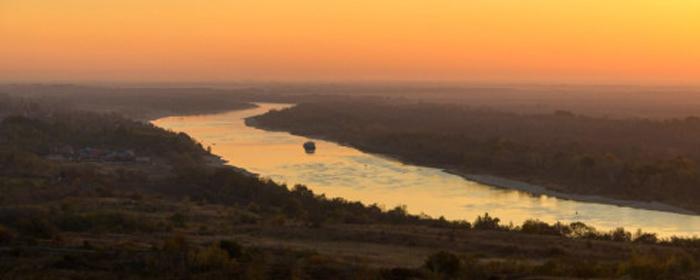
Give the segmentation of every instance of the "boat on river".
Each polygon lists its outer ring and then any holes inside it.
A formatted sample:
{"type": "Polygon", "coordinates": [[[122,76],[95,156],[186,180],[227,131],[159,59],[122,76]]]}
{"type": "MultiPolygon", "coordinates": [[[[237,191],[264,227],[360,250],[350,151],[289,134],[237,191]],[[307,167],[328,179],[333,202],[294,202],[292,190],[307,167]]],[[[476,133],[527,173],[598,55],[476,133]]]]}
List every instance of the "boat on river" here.
{"type": "Polygon", "coordinates": [[[306,153],[314,153],[316,149],[316,147],[315,142],[311,141],[308,141],[303,144],[303,148],[305,149],[306,153]]]}

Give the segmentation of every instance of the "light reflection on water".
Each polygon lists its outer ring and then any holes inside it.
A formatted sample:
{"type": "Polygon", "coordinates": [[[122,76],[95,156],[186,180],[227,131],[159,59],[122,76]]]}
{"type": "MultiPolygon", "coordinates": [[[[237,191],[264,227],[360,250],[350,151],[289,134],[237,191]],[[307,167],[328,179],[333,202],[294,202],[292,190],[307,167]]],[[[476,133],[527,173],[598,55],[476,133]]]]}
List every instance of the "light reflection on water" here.
{"type": "Polygon", "coordinates": [[[410,213],[424,213],[435,217],[444,216],[449,219],[462,219],[471,220],[485,212],[502,219],[504,223],[512,222],[517,225],[529,218],[536,218],[548,222],[560,221],[564,222],[581,221],[600,229],[609,229],[622,226],[629,230],[640,228],[666,236],[675,235],[692,236],[700,232],[700,216],[695,216],[557,199],[545,196],[534,196],[521,192],[496,188],[469,181],[438,169],[408,165],[383,157],[364,153],[355,149],[327,141],[315,140],[317,148],[315,154],[306,154],[301,145],[309,139],[282,132],[272,132],[248,127],[243,123],[244,118],[261,114],[273,109],[279,109],[291,106],[284,104],[268,104],[262,103],[258,108],[203,116],[169,117],[154,121],[155,125],[191,135],[205,146],[211,146],[213,153],[220,155],[234,165],[281,183],[306,185],[317,193],[324,193],[329,197],[340,197],[353,201],[358,200],[368,204],[375,203],[389,208],[406,204],[410,213]]]}

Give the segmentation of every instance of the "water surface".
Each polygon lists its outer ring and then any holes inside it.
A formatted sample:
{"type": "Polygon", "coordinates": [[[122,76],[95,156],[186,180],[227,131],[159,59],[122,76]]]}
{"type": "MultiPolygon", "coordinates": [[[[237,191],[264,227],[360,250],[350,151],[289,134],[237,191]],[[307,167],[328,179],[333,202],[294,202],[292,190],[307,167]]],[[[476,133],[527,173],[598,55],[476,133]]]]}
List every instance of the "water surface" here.
{"type": "Polygon", "coordinates": [[[534,196],[523,192],[496,188],[466,180],[438,169],[405,164],[388,158],[367,153],[331,142],[314,139],[317,148],[314,154],[305,153],[302,144],[310,139],[283,132],[272,132],[249,127],[244,124],[244,118],[265,113],[270,110],[281,109],[292,105],[263,103],[257,108],[210,115],[161,118],[153,122],[157,126],[189,134],[233,165],[289,185],[304,184],[317,193],[323,193],[329,197],[342,197],[349,200],[358,200],[368,204],[374,203],[390,208],[399,205],[406,205],[409,211],[415,214],[424,213],[434,217],[471,220],[485,212],[500,218],[506,223],[520,224],[526,219],[535,218],[548,222],[560,221],[564,222],[581,221],[600,229],[609,229],[622,226],[629,230],[640,228],[666,236],[675,235],[692,236],[700,232],[700,216],[689,215],[559,199],[545,196],[534,196]]]}

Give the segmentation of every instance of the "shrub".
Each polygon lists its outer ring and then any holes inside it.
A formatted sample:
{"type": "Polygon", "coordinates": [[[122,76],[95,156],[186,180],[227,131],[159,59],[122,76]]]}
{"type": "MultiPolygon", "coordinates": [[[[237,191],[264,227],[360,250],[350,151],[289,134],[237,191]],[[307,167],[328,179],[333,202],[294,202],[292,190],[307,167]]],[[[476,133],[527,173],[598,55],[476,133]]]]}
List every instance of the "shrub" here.
{"type": "Polygon", "coordinates": [[[390,280],[416,279],[423,279],[426,277],[419,270],[403,268],[391,268],[393,269],[381,270],[381,279],[390,280]]]}
{"type": "Polygon", "coordinates": [[[339,263],[329,257],[318,255],[312,255],[305,258],[303,268],[304,273],[307,274],[307,279],[338,279],[351,278],[345,275],[349,274],[348,267],[345,267],[339,263]]]}
{"type": "Polygon", "coordinates": [[[535,234],[556,235],[562,235],[562,228],[558,226],[560,224],[550,225],[542,221],[530,219],[525,221],[521,227],[521,231],[525,233],[535,234]]]}
{"type": "Polygon", "coordinates": [[[658,241],[657,235],[654,233],[648,233],[642,232],[640,228],[635,235],[633,242],[637,243],[650,244],[656,244],[658,241]]]}
{"type": "Polygon", "coordinates": [[[223,250],[228,253],[229,257],[236,259],[243,255],[243,246],[238,243],[234,241],[228,240],[221,240],[219,243],[219,247],[223,250]]]}
{"type": "Polygon", "coordinates": [[[180,213],[174,213],[169,219],[175,227],[185,227],[186,225],[186,216],[180,213]]]}
{"type": "Polygon", "coordinates": [[[93,231],[104,232],[108,231],[125,233],[123,232],[152,232],[156,230],[156,226],[144,220],[125,213],[117,212],[97,212],[95,213],[91,213],[79,215],[77,214],[67,214],[57,218],[56,223],[59,228],[63,230],[80,232],[89,231],[93,231]]]}
{"type": "Polygon", "coordinates": [[[198,251],[193,255],[192,260],[192,265],[197,269],[201,271],[205,271],[221,269],[230,268],[235,267],[235,262],[232,261],[227,251],[224,250],[215,244],[212,244],[206,248],[198,251]]]}
{"type": "Polygon", "coordinates": [[[443,251],[441,251],[428,257],[425,263],[425,267],[430,271],[438,274],[452,277],[457,275],[460,271],[461,263],[460,259],[455,255],[451,253],[443,251]]]}
{"type": "Polygon", "coordinates": [[[1,225],[0,226],[0,245],[3,245],[11,243],[14,239],[15,238],[15,234],[13,232],[1,225]]]}
{"type": "Polygon", "coordinates": [[[63,230],[70,231],[81,232],[89,230],[93,228],[93,224],[87,219],[83,216],[79,215],[69,214],[58,218],[56,223],[59,228],[63,230]]]}
{"type": "Polygon", "coordinates": [[[55,227],[44,218],[35,216],[21,219],[17,221],[17,225],[18,231],[24,235],[44,239],[49,239],[54,237],[56,233],[55,227]]]}
{"type": "Polygon", "coordinates": [[[41,209],[28,207],[22,207],[20,208],[0,208],[0,223],[14,229],[18,234],[24,237],[30,237],[44,239],[49,239],[55,236],[56,231],[53,225],[46,219],[50,216],[48,212],[41,209]]]}
{"type": "Polygon", "coordinates": [[[245,211],[241,211],[234,214],[233,219],[233,223],[236,224],[253,224],[257,223],[260,219],[261,218],[257,215],[251,212],[245,211]]]}
{"type": "Polygon", "coordinates": [[[666,245],[685,247],[696,248],[700,248],[700,238],[694,237],[690,238],[686,238],[682,237],[672,236],[670,239],[661,241],[662,244],[668,244],[666,245]]]}
{"type": "Polygon", "coordinates": [[[599,235],[596,229],[581,222],[574,222],[569,225],[570,233],[569,235],[574,238],[595,239],[597,239],[598,235],[599,235]]]}
{"type": "Polygon", "coordinates": [[[175,236],[170,238],[169,238],[164,241],[163,247],[163,251],[171,253],[175,253],[178,254],[180,253],[185,254],[188,250],[189,252],[189,244],[185,237],[179,234],[175,236]]]}
{"type": "Polygon", "coordinates": [[[631,233],[624,230],[624,228],[617,228],[610,233],[610,238],[612,241],[623,242],[627,242],[631,241],[631,233]]]}
{"type": "Polygon", "coordinates": [[[634,279],[678,279],[683,275],[692,272],[697,266],[693,257],[687,254],[675,254],[668,256],[649,254],[634,253],[627,262],[621,264],[621,269],[622,274],[631,276],[634,279]]]}

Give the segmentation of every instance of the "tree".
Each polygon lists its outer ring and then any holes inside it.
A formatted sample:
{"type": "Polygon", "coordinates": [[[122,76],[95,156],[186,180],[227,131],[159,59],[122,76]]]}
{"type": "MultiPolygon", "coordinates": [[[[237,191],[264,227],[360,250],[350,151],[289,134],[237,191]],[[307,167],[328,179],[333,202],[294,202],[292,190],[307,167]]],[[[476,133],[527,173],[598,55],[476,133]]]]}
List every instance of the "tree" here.
{"type": "Polygon", "coordinates": [[[491,217],[488,213],[485,213],[483,217],[482,216],[478,216],[473,224],[473,228],[475,229],[484,230],[496,230],[500,229],[499,223],[500,219],[495,217],[491,217]]]}

